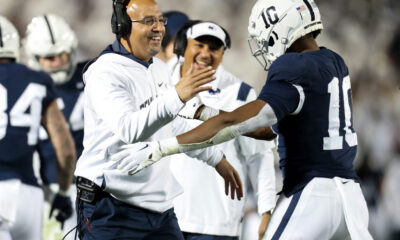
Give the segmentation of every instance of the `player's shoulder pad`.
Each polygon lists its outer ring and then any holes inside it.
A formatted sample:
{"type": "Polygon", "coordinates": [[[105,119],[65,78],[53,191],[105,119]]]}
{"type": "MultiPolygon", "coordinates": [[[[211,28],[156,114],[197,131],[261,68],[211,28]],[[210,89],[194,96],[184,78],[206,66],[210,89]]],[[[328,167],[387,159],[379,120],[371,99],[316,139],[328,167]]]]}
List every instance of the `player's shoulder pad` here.
{"type": "Polygon", "coordinates": [[[20,76],[30,80],[30,81],[39,83],[49,85],[53,84],[51,77],[46,73],[42,71],[38,71],[28,68],[26,65],[17,63],[12,65],[13,69],[17,74],[15,74],[16,77],[20,76]]]}
{"type": "Polygon", "coordinates": [[[345,76],[349,74],[349,71],[347,66],[344,60],[340,55],[333,51],[329,49],[325,49],[330,52],[330,53],[336,60],[338,64],[337,63],[340,72],[345,76]]]}
{"type": "Polygon", "coordinates": [[[298,53],[286,53],[274,61],[270,68],[268,72],[268,77],[267,81],[285,81],[294,84],[299,84],[306,72],[313,64],[304,54],[298,53]]]}

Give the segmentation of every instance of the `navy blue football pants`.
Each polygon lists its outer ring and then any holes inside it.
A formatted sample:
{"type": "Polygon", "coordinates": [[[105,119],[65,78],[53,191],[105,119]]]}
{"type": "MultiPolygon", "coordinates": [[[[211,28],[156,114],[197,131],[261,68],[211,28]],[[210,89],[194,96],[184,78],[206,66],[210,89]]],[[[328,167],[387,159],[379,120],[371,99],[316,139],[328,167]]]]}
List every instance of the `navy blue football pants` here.
{"type": "MultiPolygon", "coordinates": [[[[81,207],[81,212],[78,216],[80,236],[81,240],[98,239],[104,240],[117,239],[148,240],[183,240],[183,236],[178,225],[176,216],[172,208],[162,213],[158,213],[129,205],[110,196],[105,196],[94,204],[90,204],[85,202],[80,201],[81,207]]],[[[79,205],[76,210],[79,211],[79,205]]]]}

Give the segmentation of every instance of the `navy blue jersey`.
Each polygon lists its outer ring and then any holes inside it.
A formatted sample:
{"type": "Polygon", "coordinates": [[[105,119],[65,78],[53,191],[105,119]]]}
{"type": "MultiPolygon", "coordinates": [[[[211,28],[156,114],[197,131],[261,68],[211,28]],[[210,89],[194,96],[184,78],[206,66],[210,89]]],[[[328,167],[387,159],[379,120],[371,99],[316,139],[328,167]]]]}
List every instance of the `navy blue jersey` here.
{"type": "MultiPolygon", "coordinates": [[[[83,62],[78,64],[72,77],[70,80],[63,84],[55,85],[58,97],[59,105],[69,126],[70,131],[75,143],[77,157],[79,157],[83,150],[83,129],[84,125],[83,114],[83,91],[84,85],[82,77],[82,71],[87,62],[83,62]]],[[[47,134],[42,134],[38,147],[38,151],[40,158],[41,165],[40,170],[40,174],[43,182],[47,184],[50,183],[57,183],[56,159],[56,154],[50,140],[48,139],[47,134]]]]}
{"type": "Polygon", "coordinates": [[[31,185],[38,186],[33,169],[33,155],[38,139],[39,129],[43,113],[50,103],[56,99],[56,93],[51,79],[47,74],[31,70],[23,65],[14,63],[0,63],[0,180],[11,179],[19,179],[24,183],[31,185]]]}
{"type": "Polygon", "coordinates": [[[323,177],[332,178],[336,176],[358,180],[353,164],[357,149],[357,137],[353,128],[352,105],[352,96],[348,69],[342,58],[335,53],[325,48],[322,48],[318,51],[303,53],[287,53],[280,57],[271,65],[266,83],[258,98],[268,103],[272,108],[277,116],[278,122],[273,128],[278,135],[278,152],[280,156],[280,165],[284,178],[283,191],[287,197],[302,189],[313,177],[323,177]]]}

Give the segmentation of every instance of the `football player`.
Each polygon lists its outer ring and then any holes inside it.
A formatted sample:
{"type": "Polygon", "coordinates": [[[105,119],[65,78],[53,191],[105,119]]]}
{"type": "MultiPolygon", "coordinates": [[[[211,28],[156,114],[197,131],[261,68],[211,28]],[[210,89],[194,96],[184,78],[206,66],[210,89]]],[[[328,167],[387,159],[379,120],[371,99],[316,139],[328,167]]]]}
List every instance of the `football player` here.
{"type": "MultiPolygon", "coordinates": [[[[0,15],[0,145],[0,198],[0,239],[4,240],[13,239],[42,239],[41,233],[42,229],[42,211],[43,193],[35,177],[33,167],[33,156],[38,140],[39,128],[42,123],[48,132],[56,154],[58,175],[59,191],[55,198],[61,198],[68,190],[72,181],[76,158],[75,147],[64,118],[56,102],[56,95],[53,84],[49,76],[42,72],[37,72],[29,69],[23,65],[17,63],[20,45],[18,32],[12,24],[5,18],[0,15]]],[[[53,209],[58,210],[57,218],[70,216],[72,211],[70,199],[63,203],[63,207],[54,204],[53,209]]],[[[64,200],[56,200],[57,204],[64,200]]]]}
{"type": "MultiPolygon", "coordinates": [[[[69,128],[75,142],[77,156],[81,155],[83,148],[83,90],[82,71],[86,62],[77,63],[77,49],[78,43],[76,35],[67,22],[59,16],[52,14],[45,14],[33,18],[26,29],[25,49],[28,60],[28,66],[36,70],[41,70],[49,74],[55,84],[55,88],[56,92],[59,97],[57,101],[58,104],[68,122],[69,128]]],[[[57,177],[55,165],[55,153],[54,148],[46,132],[41,128],[38,152],[40,157],[41,167],[40,171],[44,186],[49,195],[47,199],[51,204],[52,192],[56,190],[57,177]]],[[[65,222],[64,233],[68,231],[76,225],[76,216],[74,215],[65,222]]],[[[65,197],[70,197],[73,203],[75,202],[76,192],[74,184],[71,188],[70,195],[65,197]]],[[[67,219],[58,219],[62,223],[67,219]]],[[[74,234],[71,234],[67,237],[72,238],[74,234]]]]}
{"type": "Polygon", "coordinates": [[[280,166],[284,176],[283,189],[263,239],[373,239],[368,231],[368,209],[353,164],[357,149],[357,135],[353,126],[351,83],[348,69],[343,59],[336,53],[324,47],[319,47],[315,39],[323,27],[319,10],[313,0],[258,0],[254,6],[250,15],[248,29],[251,52],[268,72],[267,80],[257,100],[251,102],[229,113],[223,113],[205,122],[193,130],[177,137],[150,143],[148,147],[139,151],[135,150],[135,146],[125,146],[126,149],[113,156],[114,161],[121,161],[121,170],[134,174],[147,165],[155,162],[165,155],[192,150],[217,144],[244,134],[257,138],[268,138],[271,134],[270,125],[278,135],[278,150],[280,157],[280,166]],[[139,155],[148,157],[139,159],[139,155]]]}
{"type": "MultiPolygon", "coordinates": [[[[184,188],[184,193],[174,200],[174,207],[181,229],[184,233],[185,239],[189,240],[198,238],[209,239],[233,240],[239,237],[245,205],[243,201],[232,200],[223,195],[224,181],[213,169],[198,161],[184,154],[178,154],[171,162],[171,169],[178,180],[184,188]]],[[[231,47],[230,36],[226,30],[217,24],[210,22],[190,21],[177,32],[175,43],[175,52],[179,57],[172,58],[168,64],[171,68],[172,78],[172,83],[176,84],[184,72],[188,71],[193,64],[195,69],[201,69],[210,66],[216,70],[216,80],[210,83],[212,89],[199,93],[195,100],[200,101],[206,105],[227,111],[231,111],[257,98],[254,89],[223,68],[222,63],[225,50],[231,47]]],[[[271,211],[274,207],[276,199],[274,164],[274,156],[271,149],[275,146],[273,142],[260,141],[241,136],[218,147],[226,154],[228,161],[237,169],[245,186],[249,184],[246,180],[249,178],[253,188],[257,194],[258,213],[264,218],[260,227],[262,233],[268,222],[271,211]]],[[[194,128],[200,124],[200,120],[187,119],[186,121],[194,128]]],[[[193,101],[189,101],[185,106],[190,106],[193,101]]],[[[244,196],[248,197],[245,189],[244,196]]]]}

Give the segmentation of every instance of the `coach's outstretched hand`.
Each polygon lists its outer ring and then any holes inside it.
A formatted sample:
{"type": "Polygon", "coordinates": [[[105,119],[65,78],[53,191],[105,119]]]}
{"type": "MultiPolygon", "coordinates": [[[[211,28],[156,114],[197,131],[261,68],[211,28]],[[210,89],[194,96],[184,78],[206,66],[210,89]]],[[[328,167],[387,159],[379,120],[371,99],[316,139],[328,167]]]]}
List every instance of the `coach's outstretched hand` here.
{"type": "Polygon", "coordinates": [[[72,208],[72,204],[69,196],[67,195],[61,194],[60,192],[55,195],[55,196],[54,200],[53,200],[49,216],[49,218],[51,218],[54,210],[58,210],[58,213],[55,218],[61,223],[61,229],[63,229],[64,221],[71,217],[73,209],[72,208]]]}
{"type": "Polygon", "coordinates": [[[238,173],[229,163],[226,159],[227,158],[222,158],[222,160],[215,166],[216,170],[219,174],[219,175],[223,177],[225,182],[225,193],[228,197],[229,193],[229,189],[230,189],[231,199],[235,199],[235,193],[238,200],[240,200],[243,196],[243,190],[242,183],[240,177],[238,173]]]}
{"type": "Polygon", "coordinates": [[[183,75],[179,82],[175,86],[178,95],[180,99],[184,102],[186,102],[196,95],[197,93],[211,89],[211,86],[202,86],[216,79],[214,75],[216,71],[210,67],[195,71],[193,65],[192,65],[188,72],[183,74],[183,75]]]}
{"type": "Polygon", "coordinates": [[[158,142],[137,142],[139,143],[129,144],[122,146],[120,151],[112,155],[111,158],[112,161],[118,164],[117,167],[120,170],[129,174],[129,175],[133,175],[145,168],[151,165],[161,159],[162,157],[158,142]]]}

